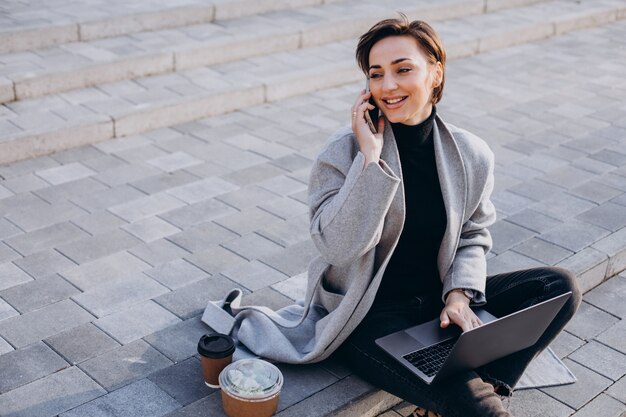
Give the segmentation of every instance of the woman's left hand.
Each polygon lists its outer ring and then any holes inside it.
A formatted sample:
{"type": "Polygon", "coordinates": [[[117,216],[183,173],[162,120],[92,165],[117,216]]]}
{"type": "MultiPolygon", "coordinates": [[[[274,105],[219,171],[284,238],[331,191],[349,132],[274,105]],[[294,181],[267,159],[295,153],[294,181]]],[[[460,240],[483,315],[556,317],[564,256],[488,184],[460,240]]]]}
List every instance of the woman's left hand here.
{"type": "Polygon", "coordinates": [[[440,315],[441,325],[442,328],[446,328],[451,322],[461,327],[464,332],[470,330],[483,324],[482,322],[471,309],[469,305],[469,300],[463,293],[456,291],[451,291],[446,298],[446,304],[440,315]]]}

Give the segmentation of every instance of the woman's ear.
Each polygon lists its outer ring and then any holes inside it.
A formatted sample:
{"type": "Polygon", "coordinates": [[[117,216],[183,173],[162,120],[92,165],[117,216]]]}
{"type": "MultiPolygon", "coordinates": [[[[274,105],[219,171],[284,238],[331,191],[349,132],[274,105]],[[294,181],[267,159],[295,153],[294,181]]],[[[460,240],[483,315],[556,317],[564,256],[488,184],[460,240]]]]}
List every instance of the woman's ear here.
{"type": "Polygon", "coordinates": [[[438,61],[434,64],[434,68],[433,68],[431,73],[433,81],[432,87],[433,89],[437,87],[441,84],[443,77],[443,67],[440,61],[438,61]]]}

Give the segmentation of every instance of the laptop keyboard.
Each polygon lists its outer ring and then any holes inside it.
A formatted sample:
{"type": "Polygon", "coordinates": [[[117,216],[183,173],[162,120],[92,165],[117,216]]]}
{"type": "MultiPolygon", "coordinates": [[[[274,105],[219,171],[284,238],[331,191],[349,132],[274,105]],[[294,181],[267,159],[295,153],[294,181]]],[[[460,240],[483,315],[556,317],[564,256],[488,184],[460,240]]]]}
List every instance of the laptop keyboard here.
{"type": "Polygon", "coordinates": [[[434,376],[439,370],[445,361],[456,341],[456,339],[449,339],[438,344],[404,355],[403,358],[405,359],[429,377],[434,376]]]}

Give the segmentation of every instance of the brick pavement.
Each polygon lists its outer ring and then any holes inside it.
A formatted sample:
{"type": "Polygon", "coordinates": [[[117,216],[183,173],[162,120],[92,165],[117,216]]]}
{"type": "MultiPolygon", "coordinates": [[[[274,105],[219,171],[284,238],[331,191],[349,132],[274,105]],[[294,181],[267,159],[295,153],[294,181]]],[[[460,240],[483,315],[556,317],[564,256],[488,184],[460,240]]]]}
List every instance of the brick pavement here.
{"type": "MultiPolygon", "coordinates": [[[[247,302],[280,307],[301,296],[306,266],[315,251],[308,238],[305,189],[311,163],[328,134],[347,121],[358,83],[253,106],[232,113],[87,146],[0,167],[0,371],[0,416],[163,416],[222,415],[218,392],[206,388],[199,377],[195,343],[206,327],[197,319],[205,304],[236,285],[244,288],[247,302]]],[[[582,309],[553,347],[580,379],[575,385],[517,392],[510,405],[518,416],[619,416],[626,411],[625,274],[603,281],[626,268],[626,115],[624,83],[626,24],[616,23],[453,61],[449,65],[445,99],[439,110],[445,118],[482,136],[494,149],[497,162],[494,198],[500,221],[492,228],[495,244],[489,260],[489,273],[543,264],[558,264],[574,269],[586,291],[582,309]]],[[[281,365],[287,382],[278,415],[407,415],[410,407],[350,375],[339,363],[331,362],[299,367],[281,365]]]]}

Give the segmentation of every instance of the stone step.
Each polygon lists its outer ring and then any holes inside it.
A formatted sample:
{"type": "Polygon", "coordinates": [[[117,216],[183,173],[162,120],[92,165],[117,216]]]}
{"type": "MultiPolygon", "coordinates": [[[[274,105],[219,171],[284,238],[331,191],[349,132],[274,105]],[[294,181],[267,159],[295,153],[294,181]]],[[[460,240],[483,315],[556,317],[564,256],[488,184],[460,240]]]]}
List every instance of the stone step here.
{"type": "MultiPolygon", "coordinates": [[[[322,89],[360,81],[364,76],[357,70],[353,57],[356,40],[351,39],[319,46],[278,53],[207,67],[103,85],[97,87],[5,104],[0,110],[0,163],[8,163],[73,147],[191,121],[322,89]]],[[[526,7],[438,22],[435,26],[446,44],[451,59],[467,56],[528,41],[547,38],[567,31],[598,25],[626,17],[626,5],[620,0],[584,0],[577,2],[566,0],[556,0],[526,7]]]]}
{"type": "Polygon", "coordinates": [[[140,2],[129,2],[121,0],[91,0],[68,5],[59,0],[53,1],[36,0],[27,2],[13,2],[2,5],[0,17],[0,53],[16,52],[37,49],[66,43],[87,41],[151,30],[180,27],[219,20],[232,19],[267,12],[337,2],[341,0],[179,0],[164,2],[156,0],[144,0],[140,2]]]}
{"type": "Polygon", "coordinates": [[[537,3],[546,0],[442,0],[435,3],[425,0],[396,0],[382,4],[375,0],[349,0],[330,4],[272,12],[222,21],[157,31],[149,31],[87,42],[70,43],[44,49],[3,55],[0,59],[5,65],[0,70],[0,103],[37,97],[112,82],[171,72],[175,72],[278,52],[310,47],[357,37],[383,16],[393,16],[393,10],[404,10],[409,16],[429,21],[458,18],[537,3]]]}

